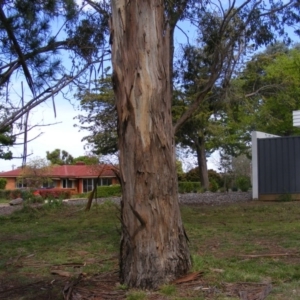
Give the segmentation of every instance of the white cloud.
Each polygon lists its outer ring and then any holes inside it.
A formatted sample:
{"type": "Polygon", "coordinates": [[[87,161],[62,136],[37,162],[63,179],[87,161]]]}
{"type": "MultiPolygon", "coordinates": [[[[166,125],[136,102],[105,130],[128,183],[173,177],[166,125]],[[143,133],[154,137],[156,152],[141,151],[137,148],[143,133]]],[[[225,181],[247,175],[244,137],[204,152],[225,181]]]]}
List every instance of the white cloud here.
{"type": "MultiPolygon", "coordinates": [[[[52,106],[50,104],[46,103],[37,108],[31,115],[29,120],[31,124],[46,124],[60,122],[59,124],[45,127],[37,127],[28,133],[28,140],[32,139],[42,132],[44,133],[38,138],[28,144],[27,150],[28,154],[33,153],[29,158],[38,156],[42,158],[46,158],[46,151],[52,151],[57,148],[65,150],[75,157],[85,154],[84,147],[84,143],[80,141],[89,132],[78,132],[79,129],[73,126],[77,121],[72,119],[79,114],[68,101],[59,98],[56,102],[57,119],[55,118],[52,106]]],[[[22,161],[21,159],[14,159],[9,161],[0,160],[0,172],[11,170],[13,165],[16,167],[21,165],[22,161]]],[[[14,146],[12,149],[14,156],[21,156],[23,151],[22,146],[14,146]]]]}

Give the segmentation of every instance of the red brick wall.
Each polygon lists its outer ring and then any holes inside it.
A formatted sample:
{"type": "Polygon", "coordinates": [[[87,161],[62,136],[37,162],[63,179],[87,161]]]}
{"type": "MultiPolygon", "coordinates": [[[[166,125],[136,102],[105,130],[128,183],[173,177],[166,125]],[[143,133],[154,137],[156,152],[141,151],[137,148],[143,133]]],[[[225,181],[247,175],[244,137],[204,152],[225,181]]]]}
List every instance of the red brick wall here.
{"type": "Polygon", "coordinates": [[[78,179],[78,193],[83,193],[83,179],[78,179]]]}
{"type": "Polygon", "coordinates": [[[112,178],[112,183],[113,185],[118,184],[120,184],[118,179],[116,178],[112,178]]]}
{"type": "Polygon", "coordinates": [[[7,182],[5,189],[7,190],[11,190],[16,189],[16,178],[4,178],[8,181],[7,182]]]}

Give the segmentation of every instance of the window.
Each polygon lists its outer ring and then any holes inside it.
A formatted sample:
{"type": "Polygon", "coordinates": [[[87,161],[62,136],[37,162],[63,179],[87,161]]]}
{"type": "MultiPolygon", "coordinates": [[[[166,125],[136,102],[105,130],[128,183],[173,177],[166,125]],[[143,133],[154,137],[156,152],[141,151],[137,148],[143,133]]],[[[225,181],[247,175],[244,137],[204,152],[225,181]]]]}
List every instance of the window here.
{"type": "Polygon", "coordinates": [[[112,185],[112,179],[110,178],[101,178],[101,184],[97,184],[103,186],[107,186],[112,185]]]}
{"type": "Polygon", "coordinates": [[[84,193],[92,191],[95,185],[100,186],[108,186],[112,184],[112,179],[110,178],[98,178],[100,179],[94,178],[90,178],[86,179],[83,179],[83,191],[84,193]]]}
{"type": "Polygon", "coordinates": [[[73,188],[73,181],[68,179],[63,179],[62,182],[62,187],[65,188],[73,188]]]}
{"type": "Polygon", "coordinates": [[[27,186],[26,182],[24,181],[22,180],[24,179],[17,179],[16,184],[16,188],[26,188],[27,186]]]}
{"type": "Polygon", "coordinates": [[[89,178],[87,179],[83,179],[83,192],[85,193],[93,190],[94,186],[94,181],[97,180],[93,178],[89,178]]]}
{"type": "Polygon", "coordinates": [[[42,187],[43,188],[54,188],[55,186],[54,182],[50,181],[51,182],[46,181],[48,182],[43,182],[42,187]]]}

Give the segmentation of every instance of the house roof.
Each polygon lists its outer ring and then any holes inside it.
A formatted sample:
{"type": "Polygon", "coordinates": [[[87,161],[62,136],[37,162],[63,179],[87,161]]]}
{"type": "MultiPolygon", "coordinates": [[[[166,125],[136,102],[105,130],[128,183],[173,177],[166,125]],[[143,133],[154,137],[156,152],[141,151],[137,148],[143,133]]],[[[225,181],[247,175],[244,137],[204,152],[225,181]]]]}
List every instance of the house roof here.
{"type": "MultiPolygon", "coordinates": [[[[100,175],[100,177],[116,177],[112,169],[109,165],[96,165],[98,166],[92,165],[63,165],[61,166],[53,166],[50,171],[49,177],[68,178],[85,178],[96,177],[100,175]]],[[[0,172],[0,177],[17,177],[21,176],[22,168],[17,169],[5,172],[0,172]]]]}

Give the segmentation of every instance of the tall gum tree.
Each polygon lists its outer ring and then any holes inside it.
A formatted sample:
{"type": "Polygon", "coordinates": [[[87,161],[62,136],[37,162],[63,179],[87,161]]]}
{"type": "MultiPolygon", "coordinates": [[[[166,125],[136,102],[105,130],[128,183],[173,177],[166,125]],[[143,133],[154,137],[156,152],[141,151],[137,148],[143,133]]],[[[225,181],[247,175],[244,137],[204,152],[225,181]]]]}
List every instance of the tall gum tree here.
{"type": "Polygon", "coordinates": [[[284,27],[288,19],[289,25],[300,22],[298,1],[291,0],[286,3],[279,1],[265,1],[245,0],[236,8],[236,1],[224,1],[168,0],[111,0],[112,12],[110,38],[112,46],[113,82],[118,118],[118,134],[120,157],[121,181],[123,191],[122,212],[122,231],[120,265],[121,281],[131,287],[154,288],[187,272],[191,264],[186,238],[179,211],[175,167],[174,134],[197,110],[217,81],[222,86],[226,87],[241,59],[245,54],[250,43],[257,47],[268,44],[276,39],[276,33],[284,37],[284,27]],[[173,47],[173,32],[177,21],[190,17],[190,22],[195,23],[199,33],[199,42],[205,51],[209,67],[207,82],[172,128],[171,108],[173,47]]]}
{"type": "Polygon", "coordinates": [[[180,214],[178,199],[177,177],[175,167],[175,147],[171,111],[171,83],[170,76],[171,64],[170,29],[165,18],[163,0],[131,0],[117,0],[111,1],[112,11],[111,31],[113,76],[113,84],[116,97],[116,104],[118,116],[118,126],[121,180],[123,192],[122,203],[122,232],[120,262],[120,275],[122,282],[131,287],[148,288],[155,288],[163,283],[168,282],[187,272],[191,265],[191,261],[187,241],[180,214]]]}

